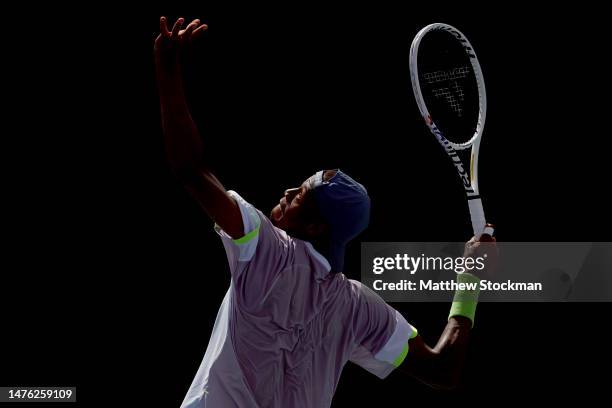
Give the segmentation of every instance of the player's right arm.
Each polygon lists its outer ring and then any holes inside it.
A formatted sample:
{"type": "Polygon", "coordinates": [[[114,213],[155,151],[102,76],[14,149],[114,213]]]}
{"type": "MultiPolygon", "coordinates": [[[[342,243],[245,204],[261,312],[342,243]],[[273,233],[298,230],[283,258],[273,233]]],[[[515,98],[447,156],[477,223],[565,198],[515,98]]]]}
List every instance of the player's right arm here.
{"type": "Polygon", "coordinates": [[[204,159],[204,147],[201,137],[189,111],[184,91],[180,65],[180,53],[208,28],[198,20],[193,21],[182,30],[184,19],[178,19],[170,32],[165,16],[160,18],[160,33],[154,43],[156,74],[160,100],[162,125],[166,154],[172,171],[175,175],[217,225],[233,238],[240,238],[243,234],[243,223],[238,205],[211,171],[204,159]]]}
{"type": "Polygon", "coordinates": [[[434,388],[448,390],[455,388],[459,382],[466,355],[472,323],[468,318],[461,316],[456,316],[450,318],[435,347],[429,347],[419,335],[409,341],[409,353],[403,363],[398,367],[399,371],[406,373],[412,377],[434,388]]]}
{"type": "MultiPolygon", "coordinates": [[[[461,301],[455,301],[446,326],[438,341],[433,348],[427,345],[422,338],[418,335],[408,341],[408,348],[409,352],[407,356],[399,367],[399,371],[406,373],[434,388],[447,390],[455,388],[459,383],[466,357],[470,334],[472,328],[476,301],[464,300],[462,302],[471,302],[472,305],[461,305],[461,301]]],[[[479,239],[474,238],[468,242],[464,256],[476,257],[486,253],[487,261],[487,268],[483,273],[489,275],[493,273],[496,266],[497,251],[494,238],[484,233],[479,239]]]]}

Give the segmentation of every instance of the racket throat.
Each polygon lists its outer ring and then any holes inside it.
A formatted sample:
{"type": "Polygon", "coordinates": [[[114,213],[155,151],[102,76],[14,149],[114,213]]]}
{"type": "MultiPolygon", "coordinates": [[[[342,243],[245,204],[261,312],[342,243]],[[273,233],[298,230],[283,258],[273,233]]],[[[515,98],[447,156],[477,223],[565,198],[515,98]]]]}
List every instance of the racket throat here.
{"type": "Polygon", "coordinates": [[[468,203],[470,214],[474,235],[478,237],[484,232],[486,224],[482,202],[480,196],[476,195],[472,196],[468,196],[468,203]]]}
{"type": "Polygon", "coordinates": [[[461,160],[457,151],[449,144],[447,140],[442,137],[441,141],[444,148],[454,165],[457,171],[462,182],[464,188],[468,197],[478,195],[473,187],[469,176],[461,160]]]}

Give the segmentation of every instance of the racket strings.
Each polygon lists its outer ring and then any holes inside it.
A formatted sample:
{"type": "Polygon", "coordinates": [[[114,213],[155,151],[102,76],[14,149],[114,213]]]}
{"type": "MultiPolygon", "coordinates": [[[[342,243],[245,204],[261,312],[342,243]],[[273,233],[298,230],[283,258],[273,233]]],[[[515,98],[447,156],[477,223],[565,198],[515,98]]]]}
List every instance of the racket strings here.
{"type": "Polygon", "coordinates": [[[470,67],[466,65],[460,67],[452,68],[448,70],[439,70],[432,72],[424,73],[422,77],[426,84],[431,84],[456,80],[466,78],[471,71],[470,67]]]}
{"type": "Polygon", "coordinates": [[[431,118],[447,139],[455,143],[466,143],[474,134],[477,126],[479,106],[479,94],[475,74],[469,57],[459,42],[447,32],[431,32],[426,35],[421,42],[418,54],[419,78],[422,96],[427,107],[431,118]]]}
{"type": "Polygon", "coordinates": [[[435,98],[443,100],[458,117],[463,117],[463,104],[465,97],[464,88],[459,80],[466,78],[471,71],[470,67],[466,65],[446,70],[439,70],[432,72],[427,72],[422,75],[422,80],[424,84],[432,86],[431,92],[435,98]]]}

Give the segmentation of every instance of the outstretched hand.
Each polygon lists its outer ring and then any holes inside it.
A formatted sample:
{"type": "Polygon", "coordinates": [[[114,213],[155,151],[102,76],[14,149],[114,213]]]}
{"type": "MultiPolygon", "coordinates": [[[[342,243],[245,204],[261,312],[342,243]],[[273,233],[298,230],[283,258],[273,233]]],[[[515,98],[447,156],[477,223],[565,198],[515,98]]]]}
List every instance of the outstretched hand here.
{"type": "Polygon", "coordinates": [[[154,48],[155,52],[156,62],[163,64],[176,61],[180,52],[186,48],[204,32],[209,28],[206,24],[201,24],[200,19],[195,19],[183,29],[185,21],[182,17],[176,20],[171,31],[168,27],[167,18],[163,16],[160,19],[160,33],[156,39],[154,48]]]}

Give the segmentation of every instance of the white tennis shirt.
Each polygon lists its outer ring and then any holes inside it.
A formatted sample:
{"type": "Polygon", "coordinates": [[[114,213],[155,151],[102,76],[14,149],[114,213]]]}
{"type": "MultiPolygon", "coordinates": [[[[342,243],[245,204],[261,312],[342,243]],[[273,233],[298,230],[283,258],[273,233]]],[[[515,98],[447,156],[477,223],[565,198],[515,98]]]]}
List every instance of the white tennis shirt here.
{"type": "Polygon", "coordinates": [[[402,362],[408,351],[408,340],[416,335],[416,330],[397,312],[372,291],[357,281],[348,279],[341,273],[331,275],[328,261],[307,242],[291,237],[273,225],[267,217],[234,192],[229,191],[240,207],[245,235],[236,241],[216,226],[225,248],[231,273],[230,286],[219,309],[210,340],[202,362],[182,404],[182,408],[226,407],[255,408],[318,408],[329,407],[343,368],[347,361],[352,361],[380,378],[384,378],[402,362]]]}

